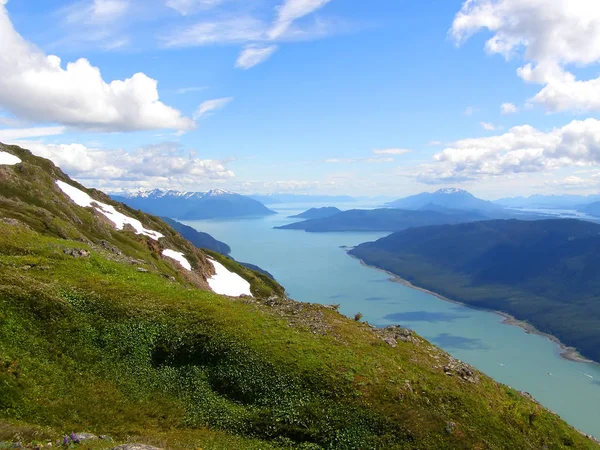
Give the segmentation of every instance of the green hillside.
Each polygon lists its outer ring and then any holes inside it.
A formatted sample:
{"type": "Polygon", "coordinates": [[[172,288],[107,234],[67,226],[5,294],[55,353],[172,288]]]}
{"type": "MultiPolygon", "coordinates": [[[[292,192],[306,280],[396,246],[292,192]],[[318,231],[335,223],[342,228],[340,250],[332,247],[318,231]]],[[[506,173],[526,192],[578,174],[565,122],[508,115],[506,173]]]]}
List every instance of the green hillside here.
{"type": "Polygon", "coordinates": [[[416,285],[473,306],[502,311],[529,322],[540,330],[554,335],[566,344],[577,348],[587,357],[600,362],[600,225],[571,219],[555,220],[537,221],[492,221],[411,229],[396,233],[372,243],[363,244],[349,252],[367,263],[394,273],[416,285]]]}
{"type": "Polygon", "coordinates": [[[77,206],[55,186],[57,179],[79,186],[51,164],[17,147],[0,147],[22,159],[22,164],[0,167],[0,440],[0,449],[19,441],[25,445],[57,441],[65,434],[87,432],[112,438],[70,445],[74,448],[112,448],[121,442],[138,442],[171,449],[543,449],[597,449],[594,443],[528,397],[494,381],[453,358],[408,330],[393,328],[378,330],[340,315],[334,308],[291,301],[277,283],[217,253],[200,251],[160,220],[116,203],[99,192],[81,189],[166,236],[157,242],[126,227],[120,231],[95,210],[77,206]],[[253,297],[229,298],[208,291],[207,279],[214,273],[207,257],[216,259],[251,283],[253,297]],[[181,251],[192,265],[192,272],[160,254],[163,247],[181,251]]]}

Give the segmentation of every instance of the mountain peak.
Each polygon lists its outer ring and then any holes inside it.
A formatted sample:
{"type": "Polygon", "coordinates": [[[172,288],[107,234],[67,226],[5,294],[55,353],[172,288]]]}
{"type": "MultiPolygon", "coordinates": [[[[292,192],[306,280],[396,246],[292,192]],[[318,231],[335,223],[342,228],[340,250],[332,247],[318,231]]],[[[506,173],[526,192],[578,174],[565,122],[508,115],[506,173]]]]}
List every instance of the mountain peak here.
{"type": "Polygon", "coordinates": [[[231,195],[235,195],[233,192],[227,191],[220,189],[214,189],[209,191],[204,195],[208,196],[212,196],[231,195]]]}
{"type": "Polygon", "coordinates": [[[469,192],[461,189],[455,188],[451,187],[453,188],[444,188],[437,190],[434,194],[450,195],[457,194],[469,194],[469,192]]]}

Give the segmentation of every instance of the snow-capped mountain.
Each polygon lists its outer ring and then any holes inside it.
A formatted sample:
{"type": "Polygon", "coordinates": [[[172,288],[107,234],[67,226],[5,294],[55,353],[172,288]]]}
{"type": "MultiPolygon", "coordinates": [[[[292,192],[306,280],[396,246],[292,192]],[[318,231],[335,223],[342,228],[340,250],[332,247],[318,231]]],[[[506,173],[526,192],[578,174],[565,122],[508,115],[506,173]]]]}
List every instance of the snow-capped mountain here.
{"type": "Polygon", "coordinates": [[[173,190],[154,189],[152,190],[142,190],[130,191],[112,195],[113,199],[120,201],[130,206],[155,215],[190,220],[252,216],[263,216],[275,213],[256,200],[239,194],[220,189],[216,189],[205,192],[189,192],[173,190]]]}

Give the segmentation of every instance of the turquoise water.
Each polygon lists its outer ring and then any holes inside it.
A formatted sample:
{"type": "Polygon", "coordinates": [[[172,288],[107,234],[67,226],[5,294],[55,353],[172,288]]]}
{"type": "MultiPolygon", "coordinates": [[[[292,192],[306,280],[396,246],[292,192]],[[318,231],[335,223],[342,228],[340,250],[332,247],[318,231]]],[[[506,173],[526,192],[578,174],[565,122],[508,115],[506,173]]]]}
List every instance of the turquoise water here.
{"type": "Polygon", "coordinates": [[[542,336],[526,333],[523,329],[502,323],[503,318],[497,314],[476,310],[444,301],[432,295],[390,281],[390,276],[378,270],[363,266],[356,259],[349,257],[341,246],[351,246],[383,237],[388,233],[309,233],[293,230],[274,230],[273,227],[291,222],[286,216],[303,211],[312,205],[275,205],[278,215],[265,218],[222,221],[188,221],[184,223],[206,232],[232,246],[232,256],[241,261],[253,263],[272,273],[295,300],[327,304],[341,304],[340,311],[350,317],[360,311],[366,320],[375,325],[401,324],[410,328],[456,357],[471,364],[495,379],[516,389],[529,392],[540,402],[580,430],[600,438],[600,365],[572,362],[559,357],[559,346],[542,336]]]}

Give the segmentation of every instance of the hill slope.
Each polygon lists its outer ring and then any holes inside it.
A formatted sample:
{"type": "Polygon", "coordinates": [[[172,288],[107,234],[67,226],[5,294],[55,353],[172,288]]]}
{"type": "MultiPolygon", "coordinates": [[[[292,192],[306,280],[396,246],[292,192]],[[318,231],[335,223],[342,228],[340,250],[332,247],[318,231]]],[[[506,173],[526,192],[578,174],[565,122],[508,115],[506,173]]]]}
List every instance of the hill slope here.
{"type": "MultiPolygon", "coordinates": [[[[496,383],[405,329],[394,328],[379,330],[343,317],[332,308],[287,300],[280,286],[213,252],[197,250],[160,220],[112,202],[100,193],[79,186],[51,164],[19,148],[0,146],[0,150],[21,159],[17,165],[0,165],[0,401],[0,439],[45,442],[71,431],[110,435],[118,442],[135,440],[170,449],[368,448],[403,449],[517,448],[522,449],[591,449],[595,444],[523,394],[496,383]],[[207,290],[211,275],[211,257],[250,281],[253,297],[229,298],[207,290]],[[120,231],[97,210],[103,201],[120,213],[138,219],[141,226],[165,236],[157,240],[126,226],[120,231]],[[80,207],[55,187],[58,179],[94,197],[96,206],[80,207]],[[160,253],[165,246],[182,252],[192,265],[192,272],[160,253]]],[[[115,446],[104,439],[80,448],[111,448],[115,446]]]]}
{"type": "Polygon", "coordinates": [[[207,233],[200,232],[195,229],[170,218],[165,217],[161,217],[161,219],[195,246],[199,248],[205,248],[222,254],[227,255],[231,252],[231,248],[225,243],[217,240],[207,233]]]}
{"type": "Polygon", "coordinates": [[[493,221],[412,229],[390,235],[373,243],[362,244],[349,252],[367,263],[394,273],[414,284],[470,305],[506,312],[522,320],[526,320],[542,331],[555,335],[564,343],[575,347],[588,357],[600,362],[600,225],[576,220],[510,221],[493,221]]]}
{"type": "Polygon", "coordinates": [[[130,196],[112,195],[114,200],[124,203],[133,208],[152,214],[186,220],[197,220],[255,216],[267,216],[275,213],[256,200],[242,195],[220,190],[215,190],[204,193],[200,192],[190,192],[166,191],[157,189],[152,191],[142,192],[130,196]]]}
{"type": "Polygon", "coordinates": [[[370,231],[388,231],[393,232],[412,227],[473,221],[487,219],[479,213],[458,211],[419,211],[392,209],[377,209],[375,210],[354,210],[344,211],[324,218],[307,220],[277,227],[279,229],[294,229],[303,230],[310,232],[370,231]]]}
{"type": "Polygon", "coordinates": [[[314,219],[319,219],[332,216],[336,214],[341,212],[341,210],[335,207],[323,207],[319,208],[312,208],[302,213],[288,217],[291,218],[314,219]]]}

